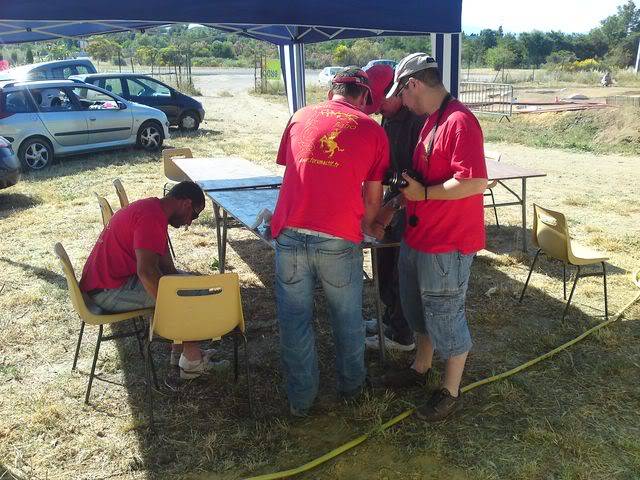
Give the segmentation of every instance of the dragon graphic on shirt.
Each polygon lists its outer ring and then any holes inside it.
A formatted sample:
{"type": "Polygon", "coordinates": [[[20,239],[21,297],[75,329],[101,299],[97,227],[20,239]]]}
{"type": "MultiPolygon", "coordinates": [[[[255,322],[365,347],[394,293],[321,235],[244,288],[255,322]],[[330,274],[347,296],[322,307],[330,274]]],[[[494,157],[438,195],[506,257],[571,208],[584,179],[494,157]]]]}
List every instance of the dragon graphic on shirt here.
{"type": "Polygon", "coordinates": [[[321,148],[325,146],[324,152],[328,154],[331,159],[337,150],[339,152],[344,152],[344,149],[340,148],[338,143],[337,143],[336,139],[340,133],[340,131],[336,129],[328,134],[323,135],[320,139],[319,143],[321,148]]]}

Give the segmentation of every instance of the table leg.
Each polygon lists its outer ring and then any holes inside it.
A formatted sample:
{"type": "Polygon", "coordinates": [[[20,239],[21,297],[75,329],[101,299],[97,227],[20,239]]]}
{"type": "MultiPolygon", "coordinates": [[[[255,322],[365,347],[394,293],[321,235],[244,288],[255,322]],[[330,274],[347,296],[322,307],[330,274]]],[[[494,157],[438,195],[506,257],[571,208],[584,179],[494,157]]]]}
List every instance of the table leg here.
{"type": "Polygon", "coordinates": [[[228,225],[228,216],[226,210],[223,210],[222,226],[221,255],[219,264],[220,266],[220,273],[225,273],[226,259],[227,235],[228,225]]]}
{"type": "Polygon", "coordinates": [[[522,178],[522,193],[521,197],[522,207],[522,248],[524,253],[528,252],[527,251],[527,238],[526,240],[527,233],[527,229],[526,210],[527,206],[526,201],[526,178],[522,178]]]}
{"type": "Polygon", "coordinates": [[[377,321],[379,346],[379,358],[382,365],[385,363],[385,342],[383,318],[383,310],[379,290],[379,277],[377,269],[377,249],[371,247],[372,277],[373,275],[375,293],[377,321]]]}
{"type": "Polygon", "coordinates": [[[220,208],[214,201],[213,204],[214,215],[216,224],[216,239],[217,241],[219,272],[223,274],[222,265],[222,242],[221,225],[221,221],[220,208]]]}

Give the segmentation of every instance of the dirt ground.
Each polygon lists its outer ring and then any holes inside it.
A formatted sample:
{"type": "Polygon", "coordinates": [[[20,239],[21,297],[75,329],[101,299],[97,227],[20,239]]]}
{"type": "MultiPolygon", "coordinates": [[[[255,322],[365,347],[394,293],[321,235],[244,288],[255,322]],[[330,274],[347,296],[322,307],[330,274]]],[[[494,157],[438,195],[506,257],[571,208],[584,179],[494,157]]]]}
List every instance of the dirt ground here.
{"type": "MultiPolygon", "coordinates": [[[[150,434],[145,421],[141,366],[134,343],[105,344],[98,365],[99,374],[115,383],[95,382],[90,407],[82,403],[96,332],[88,332],[81,355],[79,372],[69,371],[79,323],[68,299],[65,282],[51,249],[56,240],[64,243],[78,274],[101,228],[94,190],[116,203],[111,180],[121,177],[131,199],[160,194],[164,180],[158,155],[127,150],[66,159],[48,172],[28,176],[15,187],[0,194],[0,478],[37,479],[240,478],[299,466],[377,426],[422,400],[423,392],[371,392],[359,406],[345,406],[334,401],[332,345],[325,306],[320,296],[316,300],[322,388],[319,415],[299,422],[288,417],[278,366],[277,330],[273,297],[273,253],[245,229],[230,230],[227,267],[241,276],[244,312],[247,319],[256,420],[248,419],[243,378],[238,386],[227,376],[189,384],[175,395],[162,387],[155,403],[162,427],[157,437],[150,434]]],[[[637,375],[640,362],[640,306],[626,313],[626,322],[611,326],[564,353],[508,380],[469,393],[464,412],[441,425],[427,426],[409,419],[301,478],[361,479],[430,478],[477,479],[523,478],[638,479],[640,458],[637,375]]],[[[526,255],[519,251],[522,236],[518,207],[498,209],[501,227],[497,227],[491,210],[486,211],[488,245],[473,264],[468,309],[475,344],[465,376],[464,384],[510,369],[567,341],[603,319],[602,283],[599,277],[581,280],[567,319],[562,322],[562,267],[543,258],[522,305],[516,302],[531,262],[532,247],[526,255]]],[[[636,179],[640,178],[640,158],[531,148],[504,143],[487,145],[487,149],[503,152],[502,161],[545,172],[548,176],[528,182],[528,215],[533,202],[567,213],[574,238],[609,255],[609,314],[624,306],[638,291],[629,280],[629,272],[640,267],[640,206],[636,179]]],[[[279,138],[289,117],[285,102],[239,92],[203,97],[208,118],[197,134],[176,134],[166,145],[191,147],[197,156],[239,155],[273,169],[279,138]]],[[[215,233],[210,208],[191,229],[171,232],[179,266],[204,273],[215,273],[215,233]]],[[[372,284],[366,284],[364,316],[371,317],[374,311],[372,284]]],[[[381,371],[375,354],[367,354],[371,372],[381,371]]],[[[495,189],[498,201],[510,199],[505,189],[495,189]]],[[[392,356],[392,363],[403,364],[410,356],[392,356]]],[[[221,353],[230,354],[230,344],[222,342],[221,353]]],[[[166,351],[158,350],[159,361],[166,363],[166,351]]],[[[508,184],[519,192],[518,181],[508,184]]]]}

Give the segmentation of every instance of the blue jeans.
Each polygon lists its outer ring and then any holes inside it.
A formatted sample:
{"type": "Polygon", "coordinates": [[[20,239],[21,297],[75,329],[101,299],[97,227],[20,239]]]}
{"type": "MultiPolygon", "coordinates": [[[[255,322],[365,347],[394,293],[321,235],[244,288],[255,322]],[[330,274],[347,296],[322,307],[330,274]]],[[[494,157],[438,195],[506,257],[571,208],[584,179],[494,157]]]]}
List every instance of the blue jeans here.
{"type": "Polygon", "coordinates": [[[366,373],[364,358],[365,330],[362,315],[362,278],[363,256],[360,246],[346,240],[325,238],[285,229],[276,239],[275,269],[276,273],[276,305],[280,331],[281,359],[286,380],[287,393],[290,405],[295,410],[304,411],[311,407],[317,394],[319,383],[319,371],[313,323],[314,290],[317,280],[321,283],[328,305],[336,352],[337,392],[348,395],[357,392],[364,384],[366,373]]]}
{"type": "Polygon", "coordinates": [[[471,349],[472,343],[465,312],[465,302],[471,265],[475,254],[465,255],[456,251],[447,253],[431,254],[414,250],[403,242],[400,247],[399,266],[399,283],[402,308],[408,323],[414,332],[429,336],[435,350],[445,359],[465,353],[471,349]]]}

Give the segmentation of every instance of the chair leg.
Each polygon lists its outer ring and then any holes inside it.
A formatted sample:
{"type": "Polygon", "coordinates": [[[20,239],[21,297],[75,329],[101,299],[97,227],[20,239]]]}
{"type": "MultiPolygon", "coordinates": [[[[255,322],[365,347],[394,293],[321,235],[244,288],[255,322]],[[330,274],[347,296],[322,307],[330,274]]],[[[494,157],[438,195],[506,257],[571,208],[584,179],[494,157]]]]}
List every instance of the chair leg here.
{"type": "Polygon", "coordinates": [[[234,346],[234,380],[237,384],[238,378],[238,334],[237,334],[233,336],[234,346]]]}
{"type": "Polygon", "coordinates": [[[522,301],[533,271],[537,260],[540,253],[541,253],[541,249],[538,249],[534,257],[529,273],[519,299],[519,303],[523,302],[522,301]]]}
{"type": "Polygon", "coordinates": [[[100,325],[96,345],[93,361],[86,393],[85,400],[85,404],[89,404],[89,399],[93,381],[95,374],[95,370],[98,356],[103,333],[103,325],[100,325]]]}
{"type": "Polygon", "coordinates": [[[72,371],[76,369],[78,357],[79,357],[79,353],[81,345],[85,323],[86,322],[82,321],[81,324],[78,340],[74,358],[72,367],[72,371]]]}
{"type": "Polygon", "coordinates": [[[499,228],[500,227],[499,222],[497,211],[496,203],[495,201],[494,194],[492,189],[489,189],[492,201],[494,213],[497,227],[499,228]]]}
{"type": "Polygon", "coordinates": [[[172,258],[176,258],[175,252],[171,241],[170,236],[168,236],[168,244],[171,252],[172,258]]]}
{"type": "MultiPolygon", "coordinates": [[[[132,320],[134,327],[135,334],[137,341],[140,355],[143,360],[145,359],[143,341],[140,335],[139,330],[137,319],[138,318],[133,318],[132,320]]],[[[142,320],[143,327],[144,325],[144,319],[140,319],[142,320]]],[[[140,318],[142,317],[137,317],[140,318]]]]}
{"type": "Polygon", "coordinates": [[[605,311],[605,320],[608,320],[608,309],[607,288],[607,276],[606,271],[605,262],[602,262],[603,274],[604,297],[605,311]]]}
{"type": "Polygon", "coordinates": [[[242,337],[244,345],[244,360],[246,372],[247,389],[248,393],[248,398],[250,414],[253,418],[254,414],[252,396],[251,382],[250,375],[250,371],[248,355],[248,349],[246,336],[242,333],[242,337]]]}
{"type": "Polygon", "coordinates": [[[563,263],[563,299],[566,300],[567,300],[566,284],[566,265],[567,264],[563,263]]]}
{"type": "Polygon", "coordinates": [[[571,291],[570,292],[569,297],[563,312],[562,316],[562,320],[564,320],[571,302],[577,283],[578,280],[580,276],[580,266],[578,266],[578,267],[571,291]]]}
{"type": "Polygon", "coordinates": [[[146,382],[146,400],[147,412],[149,421],[150,429],[155,432],[155,426],[153,410],[153,389],[151,384],[152,378],[153,362],[151,352],[151,342],[146,338],[145,374],[146,382]]]}

